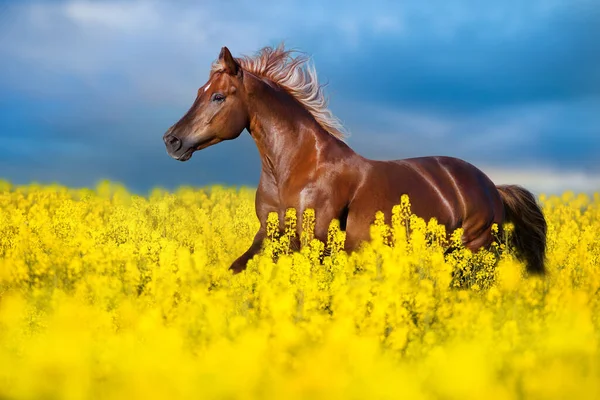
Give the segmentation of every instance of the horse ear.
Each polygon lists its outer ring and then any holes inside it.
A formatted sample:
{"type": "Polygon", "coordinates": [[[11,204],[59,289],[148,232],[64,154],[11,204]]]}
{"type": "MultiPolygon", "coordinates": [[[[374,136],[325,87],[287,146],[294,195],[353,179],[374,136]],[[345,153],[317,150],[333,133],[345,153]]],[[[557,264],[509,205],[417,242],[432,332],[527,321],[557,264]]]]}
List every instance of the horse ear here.
{"type": "Polygon", "coordinates": [[[231,75],[237,75],[240,68],[239,64],[235,60],[227,47],[222,47],[219,57],[219,61],[227,73],[231,75]]]}

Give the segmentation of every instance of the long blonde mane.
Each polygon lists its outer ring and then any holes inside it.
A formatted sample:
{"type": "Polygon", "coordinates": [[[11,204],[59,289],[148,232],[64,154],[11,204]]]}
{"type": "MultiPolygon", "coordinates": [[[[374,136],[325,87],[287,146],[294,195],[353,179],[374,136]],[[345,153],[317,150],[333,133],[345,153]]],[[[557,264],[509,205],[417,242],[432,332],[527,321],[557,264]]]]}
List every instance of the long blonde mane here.
{"type": "MultiPolygon", "coordinates": [[[[263,47],[254,57],[244,56],[235,59],[243,69],[255,75],[268,79],[281,87],[297,99],[311,114],[324,130],[342,141],[347,135],[342,124],[331,112],[327,107],[327,101],[322,90],[323,86],[318,83],[316,70],[306,55],[302,53],[294,58],[294,54],[299,52],[285,49],[283,43],[276,47],[263,47]]],[[[222,66],[216,61],[212,67],[212,72],[222,71],[222,66]]]]}

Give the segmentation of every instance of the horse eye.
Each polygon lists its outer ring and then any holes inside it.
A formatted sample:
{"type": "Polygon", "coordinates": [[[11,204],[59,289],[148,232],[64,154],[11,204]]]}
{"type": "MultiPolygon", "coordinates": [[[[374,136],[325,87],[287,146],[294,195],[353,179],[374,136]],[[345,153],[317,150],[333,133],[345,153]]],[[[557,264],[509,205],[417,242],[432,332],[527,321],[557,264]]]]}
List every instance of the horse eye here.
{"type": "Polygon", "coordinates": [[[225,100],[225,96],[219,93],[214,93],[212,96],[211,100],[217,102],[221,102],[225,100]]]}

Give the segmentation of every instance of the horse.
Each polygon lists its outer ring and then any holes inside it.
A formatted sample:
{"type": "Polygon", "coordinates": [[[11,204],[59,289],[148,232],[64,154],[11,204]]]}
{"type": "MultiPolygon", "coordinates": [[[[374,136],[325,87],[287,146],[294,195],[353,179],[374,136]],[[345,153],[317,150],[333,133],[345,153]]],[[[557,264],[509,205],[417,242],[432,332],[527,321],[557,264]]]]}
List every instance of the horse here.
{"type": "Polygon", "coordinates": [[[426,220],[436,218],[449,232],[463,228],[462,244],[474,252],[490,246],[494,240],[492,227],[512,223],[514,228],[511,240],[519,260],[525,262],[528,273],[544,275],[545,271],[546,234],[547,225],[542,211],[531,191],[517,185],[496,186],[481,170],[464,160],[446,156],[429,156],[386,161],[368,159],[353,151],[346,142],[347,135],[341,123],[328,109],[322,86],[318,82],[315,68],[304,53],[281,46],[264,47],[253,56],[234,58],[227,47],[222,47],[217,60],[212,63],[208,81],[198,89],[196,98],[190,109],[164,133],[163,140],[169,156],[182,162],[190,159],[193,153],[225,141],[236,139],[246,129],[255,142],[261,159],[261,173],[255,197],[255,212],[261,224],[250,247],[228,267],[234,274],[244,271],[249,260],[259,253],[266,236],[267,215],[274,211],[282,222],[287,209],[294,208],[298,214],[297,230],[301,231],[303,210],[312,209],[315,213],[314,237],[325,243],[330,222],[336,218],[346,234],[344,249],[350,253],[359,249],[360,245],[370,240],[370,228],[378,211],[383,212],[388,223],[392,209],[404,194],[409,195],[412,213],[426,220]]]}

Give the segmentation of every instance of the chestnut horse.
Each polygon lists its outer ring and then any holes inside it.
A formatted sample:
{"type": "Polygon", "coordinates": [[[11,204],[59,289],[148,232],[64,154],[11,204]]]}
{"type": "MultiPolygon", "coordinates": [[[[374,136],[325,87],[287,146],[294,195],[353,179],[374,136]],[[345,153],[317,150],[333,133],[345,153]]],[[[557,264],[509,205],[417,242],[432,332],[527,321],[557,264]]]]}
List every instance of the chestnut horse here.
{"type": "Polygon", "coordinates": [[[187,161],[193,153],[223,141],[236,139],[245,128],[255,141],[261,158],[262,170],[255,200],[256,213],[261,224],[249,249],[232,263],[230,269],[237,273],[244,270],[248,261],[261,250],[266,234],[266,222],[269,212],[277,212],[282,223],[286,209],[295,208],[299,219],[306,208],[314,209],[316,217],[314,236],[325,242],[330,221],[338,218],[342,229],[346,231],[345,250],[352,253],[364,241],[370,240],[370,227],[378,210],[385,213],[388,223],[392,207],[399,202],[402,194],[409,196],[413,213],[427,220],[433,217],[446,226],[447,232],[463,227],[463,245],[473,251],[490,245],[494,239],[491,230],[493,224],[514,223],[512,239],[518,257],[526,263],[528,272],[543,274],[546,245],[546,222],[534,196],[520,186],[496,186],[483,172],[463,160],[447,157],[426,157],[389,161],[368,160],[355,152],[345,143],[341,124],[329,111],[314,69],[303,55],[294,57],[294,52],[280,46],[263,48],[255,57],[234,58],[225,46],[212,67],[208,81],[198,90],[196,100],[186,114],[163,135],[168,154],[176,160],[187,161]]]}

